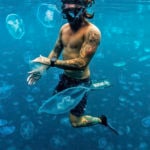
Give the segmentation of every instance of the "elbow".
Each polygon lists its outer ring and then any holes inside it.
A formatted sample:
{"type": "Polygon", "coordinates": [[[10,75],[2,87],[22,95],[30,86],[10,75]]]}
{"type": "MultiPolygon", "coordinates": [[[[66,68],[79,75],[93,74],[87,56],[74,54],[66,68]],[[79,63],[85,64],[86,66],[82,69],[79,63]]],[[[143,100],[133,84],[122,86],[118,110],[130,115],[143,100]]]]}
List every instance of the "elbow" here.
{"type": "Polygon", "coordinates": [[[82,62],[78,64],[78,69],[81,70],[85,70],[85,68],[86,68],[88,64],[86,62],[82,62]]]}

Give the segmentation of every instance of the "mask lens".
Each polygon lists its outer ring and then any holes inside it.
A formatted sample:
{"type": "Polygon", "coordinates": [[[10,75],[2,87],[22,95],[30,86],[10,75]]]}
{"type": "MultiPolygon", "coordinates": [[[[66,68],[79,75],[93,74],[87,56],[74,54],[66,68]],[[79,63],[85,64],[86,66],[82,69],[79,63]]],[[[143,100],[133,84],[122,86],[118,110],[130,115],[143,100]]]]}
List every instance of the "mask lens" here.
{"type": "Polygon", "coordinates": [[[71,11],[67,11],[67,14],[70,16],[74,18],[76,15],[75,11],[69,10],[71,11]]]}
{"type": "Polygon", "coordinates": [[[81,13],[81,8],[77,8],[73,9],[68,9],[64,11],[65,14],[70,16],[74,18],[79,14],[80,11],[81,13]]]}

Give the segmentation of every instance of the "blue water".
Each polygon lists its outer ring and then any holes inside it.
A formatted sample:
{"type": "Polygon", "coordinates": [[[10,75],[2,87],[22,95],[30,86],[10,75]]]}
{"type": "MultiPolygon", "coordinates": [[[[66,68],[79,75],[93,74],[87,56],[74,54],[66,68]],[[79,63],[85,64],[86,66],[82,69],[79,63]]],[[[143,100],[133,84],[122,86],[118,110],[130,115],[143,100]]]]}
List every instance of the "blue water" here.
{"type": "MultiPolygon", "coordinates": [[[[117,136],[104,127],[99,125],[91,127],[73,129],[68,121],[68,114],[58,115],[59,116],[43,114],[41,115],[36,112],[43,102],[49,97],[58,80],[58,74],[63,71],[55,68],[49,70],[35,86],[28,86],[26,81],[27,73],[33,66],[28,62],[41,54],[47,56],[54,45],[60,26],[66,21],[59,18],[60,16],[58,15],[59,22],[52,22],[52,26],[44,26],[37,17],[42,15],[37,15],[39,7],[44,3],[56,4],[56,8],[60,11],[61,6],[59,0],[23,0],[19,1],[15,0],[0,0],[0,150],[64,150],[79,150],[83,149],[90,150],[150,150],[150,141],[149,137],[150,131],[150,109],[149,105],[150,97],[150,32],[150,2],[146,0],[96,0],[96,4],[93,7],[95,13],[95,17],[91,21],[99,27],[102,33],[102,41],[93,60],[90,65],[92,74],[91,75],[94,80],[108,79],[113,83],[113,87],[97,92],[93,92],[89,95],[89,99],[86,114],[90,114],[96,116],[103,114],[107,115],[110,123],[119,130],[121,135],[117,136]],[[6,22],[6,17],[11,14],[15,14],[19,16],[17,20],[6,22]]],[[[50,10],[48,12],[46,21],[53,20],[50,10]]]]}

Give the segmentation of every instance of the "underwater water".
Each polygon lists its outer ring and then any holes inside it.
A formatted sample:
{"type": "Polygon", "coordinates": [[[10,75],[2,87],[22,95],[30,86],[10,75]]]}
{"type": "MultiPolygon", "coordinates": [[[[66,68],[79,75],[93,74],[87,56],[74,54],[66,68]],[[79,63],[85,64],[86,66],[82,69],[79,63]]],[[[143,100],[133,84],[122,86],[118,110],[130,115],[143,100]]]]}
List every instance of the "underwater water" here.
{"type": "Polygon", "coordinates": [[[31,60],[41,54],[47,56],[54,45],[61,25],[66,22],[61,15],[61,5],[60,0],[0,0],[0,150],[79,150],[83,149],[90,150],[150,150],[150,103],[150,32],[150,0],[96,0],[92,8],[95,13],[94,18],[90,21],[96,25],[102,31],[102,38],[101,43],[90,65],[91,71],[91,76],[93,80],[100,80],[107,79],[111,81],[113,86],[107,89],[102,90],[98,92],[94,91],[89,94],[86,114],[90,114],[94,116],[98,116],[104,114],[108,117],[108,121],[119,131],[120,135],[116,135],[104,126],[99,125],[83,128],[72,128],[68,119],[68,113],[57,115],[40,114],[37,112],[42,103],[49,98],[58,81],[59,75],[63,71],[56,68],[50,69],[40,80],[35,86],[28,86],[26,80],[28,71],[32,69],[31,60]]]}

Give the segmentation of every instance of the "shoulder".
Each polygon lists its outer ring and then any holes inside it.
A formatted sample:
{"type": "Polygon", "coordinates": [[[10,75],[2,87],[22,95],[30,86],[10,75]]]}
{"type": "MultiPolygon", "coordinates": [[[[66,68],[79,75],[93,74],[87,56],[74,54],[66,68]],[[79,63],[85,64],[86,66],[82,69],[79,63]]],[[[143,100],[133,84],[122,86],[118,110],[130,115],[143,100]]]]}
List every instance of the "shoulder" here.
{"type": "Polygon", "coordinates": [[[85,34],[85,35],[88,40],[93,40],[91,41],[96,40],[98,42],[100,42],[101,38],[101,33],[100,29],[93,24],[91,23],[89,23],[89,25],[85,34]]]}
{"type": "Polygon", "coordinates": [[[67,28],[68,28],[69,24],[70,23],[67,23],[63,25],[62,26],[60,30],[61,31],[67,28]]]}
{"type": "Polygon", "coordinates": [[[94,33],[100,36],[101,38],[101,32],[99,28],[95,25],[91,23],[89,23],[88,32],[86,33],[94,33]]]}

